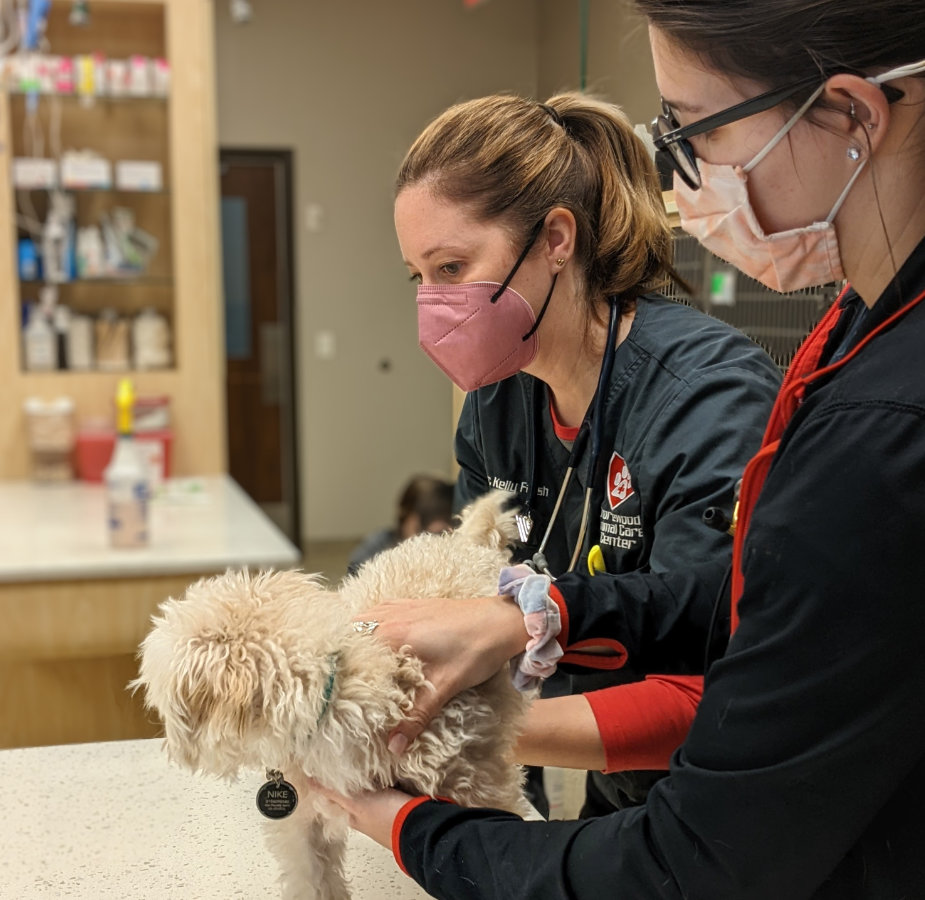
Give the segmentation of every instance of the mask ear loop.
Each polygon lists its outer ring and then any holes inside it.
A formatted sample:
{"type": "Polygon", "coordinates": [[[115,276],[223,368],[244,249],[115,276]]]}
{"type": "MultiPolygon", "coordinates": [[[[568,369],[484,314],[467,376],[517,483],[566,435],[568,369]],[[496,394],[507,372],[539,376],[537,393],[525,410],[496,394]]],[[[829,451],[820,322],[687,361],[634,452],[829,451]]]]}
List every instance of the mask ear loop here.
{"type": "MultiPolygon", "coordinates": [[[[880,86],[888,81],[925,73],[925,59],[920,61],[895,68],[876,76],[872,76],[864,79],[871,83],[880,86]]],[[[850,190],[868,162],[866,157],[860,164],[849,180],[845,188],[836,201],[825,221],[831,224],[844,202],[850,190]]],[[[855,104],[851,100],[849,114],[852,119],[856,118],[855,104]]],[[[872,128],[872,124],[868,124],[867,128],[872,128]]]]}
{"type": "Polygon", "coordinates": [[[885,82],[909,76],[925,73],[925,58],[916,62],[900,66],[876,76],[869,77],[865,80],[877,85],[881,85],[885,82]]]}
{"type": "Polygon", "coordinates": [[[866,157],[855,170],[844,189],[836,201],[832,209],[826,219],[826,223],[831,223],[834,219],[841,207],[853,185],[867,164],[868,160],[866,157]]]}
{"type": "MultiPolygon", "coordinates": [[[[742,167],[743,172],[748,173],[771,151],[805,113],[825,89],[824,82],[809,97],[767,144],[749,163],[742,167]]],[[[916,62],[897,67],[879,75],[867,77],[867,81],[881,87],[885,82],[919,74],[925,73],[925,58],[916,62]]]]}
{"type": "Polygon", "coordinates": [[[521,265],[532,248],[545,223],[545,218],[537,222],[529,236],[526,245],[516,261],[513,267],[499,288],[489,300],[493,305],[505,291],[521,265]]]}
{"type": "Polygon", "coordinates": [[[767,154],[771,152],[822,93],[825,87],[824,83],[816,89],[755,157],[748,163],[742,167],[742,171],[747,174],[764,159],[767,154]]]}
{"type": "Polygon", "coordinates": [[[539,326],[542,319],[545,314],[553,293],[559,273],[555,272],[552,283],[548,293],[542,306],[539,315],[537,316],[533,325],[527,333],[522,337],[522,341],[526,341],[535,333],[539,326]]]}

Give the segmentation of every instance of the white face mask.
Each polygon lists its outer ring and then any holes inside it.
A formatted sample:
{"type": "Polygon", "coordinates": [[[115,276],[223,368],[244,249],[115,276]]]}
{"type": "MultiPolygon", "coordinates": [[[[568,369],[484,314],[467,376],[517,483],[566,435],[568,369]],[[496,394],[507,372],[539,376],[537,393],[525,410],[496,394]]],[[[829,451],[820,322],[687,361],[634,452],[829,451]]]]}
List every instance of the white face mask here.
{"type": "MultiPolygon", "coordinates": [[[[693,190],[676,174],[674,178],[675,196],[683,228],[713,253],[773,290],[787,292],[844,280],[841,258],[833,221],[848,194],[867,162],[866,158],[861,161],[824,221],[767,235],[759,224],[748,195],[747,175],[784,137],[811,106],[824,89],[823,85],[818,88],[746,166],[717,165],[698,161],[701,183],[700,190],[693,190]]],[[[925,60],[866,79],[877,84],[925,71],[925,60]]]]}

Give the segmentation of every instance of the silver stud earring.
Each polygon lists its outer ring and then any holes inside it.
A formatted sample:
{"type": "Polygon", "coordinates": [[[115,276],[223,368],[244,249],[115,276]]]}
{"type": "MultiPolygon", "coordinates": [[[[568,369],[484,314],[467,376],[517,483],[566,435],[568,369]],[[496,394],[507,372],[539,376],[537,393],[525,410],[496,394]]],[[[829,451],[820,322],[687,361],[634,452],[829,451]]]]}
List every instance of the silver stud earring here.
{"type": "Polygon", "coordinates": [[[859,148],[852,146],[847,149],[847,157],[853,161],[857,161],[861,156],[861,152],[859,148]]]}

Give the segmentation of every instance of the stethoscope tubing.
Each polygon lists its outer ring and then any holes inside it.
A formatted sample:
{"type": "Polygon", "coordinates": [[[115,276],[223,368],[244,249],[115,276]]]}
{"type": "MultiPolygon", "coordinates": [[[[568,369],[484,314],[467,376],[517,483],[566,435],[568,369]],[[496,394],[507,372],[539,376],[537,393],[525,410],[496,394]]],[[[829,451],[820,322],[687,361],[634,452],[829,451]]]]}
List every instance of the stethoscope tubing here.
{"type": "Polygon", "coordinates": [[[544,552],[562,504],[566,491],[584,448],[584,444],[590,434],[591,439],[584,501],[578,535],[567,572],[575,571],[583,547],[587,530],[593,486],[597,481],[604,423],[603,411],[605,396],[612,372],[620,317],[620,304],[615,296],[609,299],[610,306],[607,343],[604,352],[596,390],[570,452],[567,469],[552,513],[541,543],[531,560],[535,568],[554,579],[548,567],[544,552]]]}

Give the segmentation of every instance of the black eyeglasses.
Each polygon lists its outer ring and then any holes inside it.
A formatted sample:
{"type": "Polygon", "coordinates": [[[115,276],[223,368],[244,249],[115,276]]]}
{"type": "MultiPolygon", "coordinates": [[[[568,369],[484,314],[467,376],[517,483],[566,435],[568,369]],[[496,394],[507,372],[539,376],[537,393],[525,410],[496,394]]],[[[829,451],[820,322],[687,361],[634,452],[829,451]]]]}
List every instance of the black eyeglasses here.
{"type": "Polygon", "coordinates": [[[672,167],[692,190],[700,189],[701,180],[696,157],[689,138],[769,109],[802,92],[820,85],[820,79],[818,75],[786,87],[772,90],[734,105],[683,127],[679,127],[675,114],[666,101],[662,98],[662,113],[652,121],[651,132],[656,149],[660,153],[666,155],[672,167]]]}
{"type": "MultiPolygon", "coordinates": [[[[786,87],[772,90],[734,105],[683,127],[679,127],[675,114],[662,98],[662,113],[651,122],[651,132],[657,152],[663,155],[691,189],[696,190],[700,188],[701,180],[696,157],[689,138],[769,109],[805,90],[821,85],[819,74],[786,87]]],[[[903,91],[889,84],[879,84],[889,104],[896,102],[904,97],[903,91]]]]}

